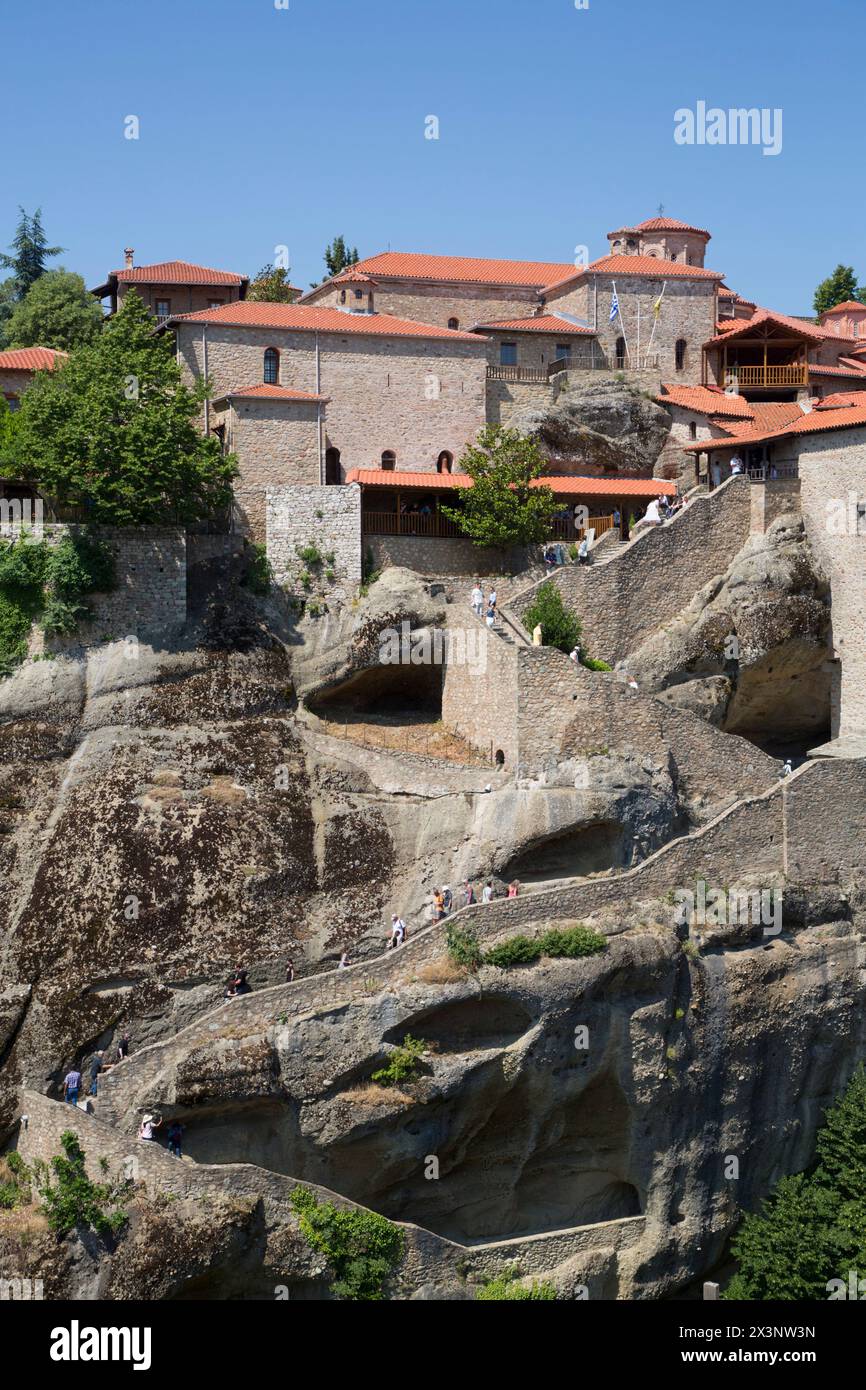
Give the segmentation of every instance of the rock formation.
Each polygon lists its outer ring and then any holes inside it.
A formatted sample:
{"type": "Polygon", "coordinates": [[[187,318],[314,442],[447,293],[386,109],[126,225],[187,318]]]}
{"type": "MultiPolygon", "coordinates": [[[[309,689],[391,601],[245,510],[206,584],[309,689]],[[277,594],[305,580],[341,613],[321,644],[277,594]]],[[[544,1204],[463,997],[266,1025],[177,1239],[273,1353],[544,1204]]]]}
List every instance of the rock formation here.
{"type": "Polygon", "coordinates": [[[618,474],[625,477],[649,477],[670,432],[670,416],[650,396],[615,378],[603,377],[598,380],[569,382],[550,406],[525,410],[512,420],[512,427],[537,440],[550,460],[552,471],[560,474],[605,475],[618,474]]]}

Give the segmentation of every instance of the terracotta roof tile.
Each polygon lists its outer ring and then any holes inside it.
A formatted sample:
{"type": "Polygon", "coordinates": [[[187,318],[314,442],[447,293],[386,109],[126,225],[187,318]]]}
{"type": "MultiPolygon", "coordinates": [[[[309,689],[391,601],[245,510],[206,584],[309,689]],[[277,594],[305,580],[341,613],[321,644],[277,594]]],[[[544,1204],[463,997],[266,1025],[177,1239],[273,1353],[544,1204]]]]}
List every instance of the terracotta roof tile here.
{"type": "Polygon", "coordinates": [[[574,270],[574,264],[482,258],[473,258],[388,251],[365,259],[357,263],[355,268],[379,278],[418,279],[436,281],[534,287],[538,288],[574,270]]]}
{"type": "Polygon", "coordinates": [[[337,335],[439,339],[479,344],[484,341],[479,335],[457,331],[382,314],[351,314],[333,307],[250,301],[240,301],[229,305],[175,316],[168,320],[169,324],[204,323],[234,327],[261,327],[306,332],[320,331],[337,335]]]}
{"type": "Polygon", "coordinates": [[[630,255],[608,255],[577,269],[572,268],[570,273],[557,280],[549,282],[541,292],[547,294],[568,284],[577,281],[590,274],[651,277],[659,280],[672,278],[722,281],[722,273],[652,256],[630,255]]]}
{"type": "MultiPolygon", "coordinates": [[[[533,485],[549,487],[555,494],[566,496],[605,496],[613,498],[629,496],[653,496],[672,495],[677,487],[670,481],[655,479],[617,479],[559,475],[538,478],[533,485]]],[[[358,483],[362,485],[391,488],[418,488],[430,491],[461,489],[472,486],[472,479],[467,474],[441,474],[434,472],[402,470],[396,471],[357,468],[347,471],[347,483],[358,483]]]]}
{"type": "Polygon", "coordinates": [[[151,265],[114,270],[110,274],[122,283],[190,284],[213,285],[241,285],[248,278],[237,274],[179,261],[170,261],[151,265]]]}
{"type": "Polygon", "coordinates": [[[31,348],[13,349],[0,352],[0,370],[13,371],[22,371],[53,370],[58,363],[66,359],[68,354],[64,351],[41,347],[29,347],[31,348]]]}
{"type": "Polygon", "coordinates": [[[841,356],[838,364],[827,365],[815,364],[809,364],[809,376],[838,376],[855,379],[866,377],[866,362],[861,362],[841,356]]]}
{"type": "Polygon", "coordinates": [[[866,399],[863,405],[812,411],[800,414],[799,418],[783,426],[765,430],[740,431],[737,435],[720,440],[691,443],[684,446],[684,452],[706,451],[764,442],[785,438],[816,434],[844,428],[866,428],[866,399]]]}
{"type": "Polygon", "coordinates": [[[330,398],[325,395],[284,387],[278,385],[261,383],[245,387],[234,388],[226,392],[218,399],[262,399],[291,402],[327,402],[330,398]]]}
{"type": "Polygon", "coordinates": [[[822,317],[842,313],[846,313],[852,311],[866,312],[866,304],[858,301],[852,301],[848,300],[825,311],[822,317]]]}
{"type": "Polygon", "coordinates": [[[813,324],[765,309],[759,309],[751,318],[733,320],[734,327],[729,328],[709,341],[705,346],[712,346],[731,337],[749,333],[766,324],[772,324],[792,330],[805,337],[824,342],[830,334],[813,324]]]}
{"type": "Polygon", "coordinates": [[[502,321],[475,324],[476,331],[534,332],[565,335],[595,336],[595,330],[572,322],[554,314],[549,314],[502,321]]]}
{"type": "Polygon", "coordinates": [[[662,405],[669,404],[710,416],[722,416],[752,419],[754,414],[754,407],[740,395],[728,395],[720,388],[712,388],[704,386],[683,386],[663,384],[663,393],[654,398],[662,405]]]}
{"type": "Polygon", "coordinates": [[[698,234],[711,240],[711,235],[708,231],[696,227],[680,220],[664,216],[658,216],[637,224],[635,230],[648,232],[669,230],[674,231],[684,231],[698,234]]]}

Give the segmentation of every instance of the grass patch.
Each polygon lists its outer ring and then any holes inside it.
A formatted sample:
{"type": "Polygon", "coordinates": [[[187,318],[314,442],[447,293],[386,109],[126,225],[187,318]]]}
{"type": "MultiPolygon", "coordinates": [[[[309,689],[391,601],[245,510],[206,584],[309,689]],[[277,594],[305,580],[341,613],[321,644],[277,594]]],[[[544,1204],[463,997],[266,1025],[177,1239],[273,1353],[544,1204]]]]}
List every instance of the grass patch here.
{"type": "Polygon", "coordinates": [[[529,1287],[520,1282],[519,1271],[514,1267],[486,1280],[476,1294],[476,1301],[555,1301],[557,1297],[555,1287],[547,1281],[538,1282],[534,1280],[529,1287]]]}

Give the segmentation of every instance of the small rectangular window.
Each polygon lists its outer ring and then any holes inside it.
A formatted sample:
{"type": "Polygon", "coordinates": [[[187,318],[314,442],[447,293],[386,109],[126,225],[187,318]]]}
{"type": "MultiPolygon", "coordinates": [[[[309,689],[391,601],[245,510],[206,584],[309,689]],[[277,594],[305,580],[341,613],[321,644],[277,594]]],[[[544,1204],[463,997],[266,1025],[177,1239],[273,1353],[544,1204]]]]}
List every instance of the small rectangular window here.
{"type": "Polygon", "coordinates": [[[166,299],[156,299],[156,316],[161,319],[170,317],[170,300],[166,299]]]}
{"type": "Polygon", "coordinates": [[[561,360],[570,357],[570,344],[566,343],[557,343],[555,349],[555,360],[561,360]]]}
{"type": "Polygon", "coordinates": [[[517,344],[503,342],[500,346],[500,365],[507,366],[517,366],[517,344]]]}

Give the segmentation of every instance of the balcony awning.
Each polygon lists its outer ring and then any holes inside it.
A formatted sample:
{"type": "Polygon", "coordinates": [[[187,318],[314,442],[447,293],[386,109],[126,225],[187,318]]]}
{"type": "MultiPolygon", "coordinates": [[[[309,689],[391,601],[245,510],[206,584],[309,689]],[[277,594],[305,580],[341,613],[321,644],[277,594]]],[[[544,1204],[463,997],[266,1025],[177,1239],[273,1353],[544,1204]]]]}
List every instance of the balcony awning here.
{"type": "MultiPolygon", "coordinates": [[[[549,487],[557,496],[578,497],[591,496],[609,498],[670,496],[677,491],[676,484],[669,480],[621,478],[606,478],[565,475],[540,477],[533,485],[549,487]]],[[[424,471],[359,469],[350,469],[346,477],[347,484],[358,483],[362,488],[391,489],[411,488],[434,492],[448,492],[473,486],[471,478],[465,474],[442,474],[424,471]]]]}

